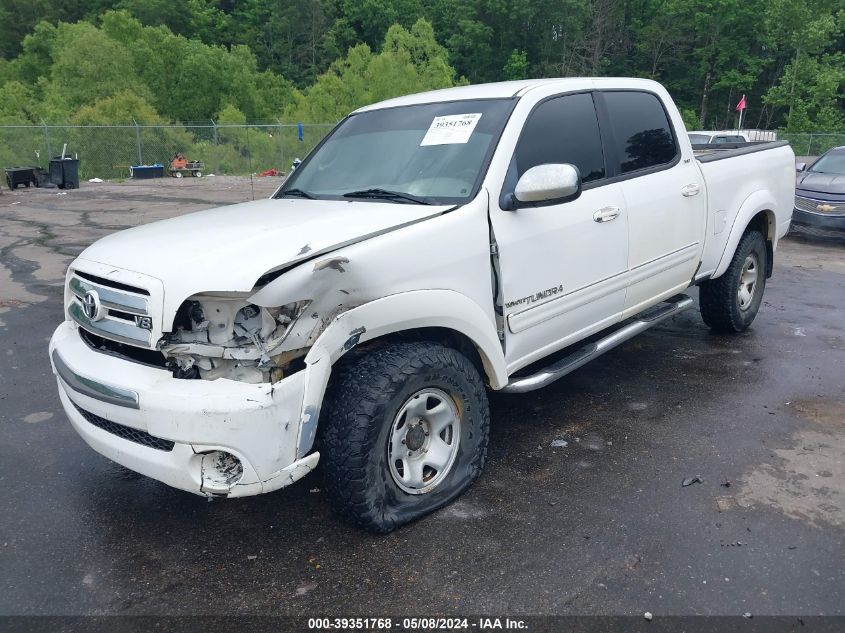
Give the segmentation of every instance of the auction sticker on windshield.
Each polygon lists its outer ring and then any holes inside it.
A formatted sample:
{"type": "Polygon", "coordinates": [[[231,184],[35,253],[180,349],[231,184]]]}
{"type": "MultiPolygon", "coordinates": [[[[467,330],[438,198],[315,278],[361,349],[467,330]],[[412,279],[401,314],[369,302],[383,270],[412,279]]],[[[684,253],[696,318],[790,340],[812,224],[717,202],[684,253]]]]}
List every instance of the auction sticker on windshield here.
{"type": "Polygon", "coordinates": [[[482,113],[463,114],[442,116],[435,117],[421,142],[420,146],[451,144],[462,144],[467,143],[473,131],[481,117],[482,113]]]}

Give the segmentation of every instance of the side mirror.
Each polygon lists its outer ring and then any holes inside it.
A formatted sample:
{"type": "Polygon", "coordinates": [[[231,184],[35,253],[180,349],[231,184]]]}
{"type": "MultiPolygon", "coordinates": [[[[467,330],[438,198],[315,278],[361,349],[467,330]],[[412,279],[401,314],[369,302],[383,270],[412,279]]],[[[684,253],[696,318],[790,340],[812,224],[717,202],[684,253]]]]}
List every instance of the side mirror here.
{"type": "Polygon", "coordinates": [[[796,172],[802,172],[806,169],[807,165],[805,162],[801,162],[796,164],[796,172]]]}
{"type": "Polygon", "coordinates": [[[581,193],[581,179],[577,168],[570,164],[543,164],[530,168],[519,178],[514,191],[515,207],[522,203],[532,204],[541,203],[549,204],[566,202],[576,199],[581,193]]]}

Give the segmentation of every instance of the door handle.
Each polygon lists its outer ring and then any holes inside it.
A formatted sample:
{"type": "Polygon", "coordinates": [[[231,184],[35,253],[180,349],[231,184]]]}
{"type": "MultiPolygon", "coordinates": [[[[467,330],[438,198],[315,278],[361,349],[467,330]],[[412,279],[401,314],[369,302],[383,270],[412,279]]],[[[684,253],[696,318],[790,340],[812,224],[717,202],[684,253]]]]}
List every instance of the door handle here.
{"type": "Polygon", "coordinates": [[[595,212],[593,216],[594,221],[599,223],[608,222],[614,219],[620,215],[621,210],[619,207],[609,206],[600,209],[595,212]]]}
{"type": "Polygon", "coordinates": [[[681,192],[684,197],[691,197],[697,195],[700,191],[700,185],[697,183],[692,183],[685,186],[681,189],[681,192]]]}

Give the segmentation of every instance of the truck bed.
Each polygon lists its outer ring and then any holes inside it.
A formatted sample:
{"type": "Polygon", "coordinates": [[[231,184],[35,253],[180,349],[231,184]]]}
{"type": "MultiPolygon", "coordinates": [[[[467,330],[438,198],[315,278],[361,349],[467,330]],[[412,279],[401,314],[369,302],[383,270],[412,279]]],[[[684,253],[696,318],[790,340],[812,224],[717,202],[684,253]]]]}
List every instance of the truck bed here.
{"type": "Polygon", "coordinates": [[[699,162],[704,163],[722,160],[755,153],[788,145],[788,141],[760,141],[745,143],[699,144],[692,145],[696,158],[699,162]]]}
{"type": "Polygon", "coordinates": [[[725,253],[734,223],[748,206],[757,206],[775,213],[771,230],[775,242],[788,228],[794,196],[795,165],[793,153],[787,141],[746,143],[736,147],[710,146],[704,154],[695,153],[706,184],[708,210],[706,240],[699,274],[713,273],[725,253]]]}

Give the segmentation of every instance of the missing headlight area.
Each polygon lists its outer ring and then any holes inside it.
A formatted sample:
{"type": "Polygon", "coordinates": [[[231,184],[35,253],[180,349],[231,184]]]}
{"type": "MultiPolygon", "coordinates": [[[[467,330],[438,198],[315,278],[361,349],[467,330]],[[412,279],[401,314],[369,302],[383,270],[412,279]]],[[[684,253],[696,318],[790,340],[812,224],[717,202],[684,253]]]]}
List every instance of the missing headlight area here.
{"type": "Polygon", "coordinates": [[[290,344],[286,345],[291,331],[311,302],[301,301],[276,308],[259,307],[242,299],[202,296],[189,299],[180,306],[174,321],[173,332],[165,335],[159,343],[159,348],[167,360],[167,366],[177,378],[199,378],[210,380],[225,378],[250,383],[275,382],[305,366],[302,360],[308,349],[290,349],[290,344]]]}

